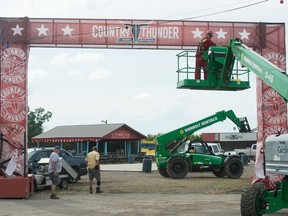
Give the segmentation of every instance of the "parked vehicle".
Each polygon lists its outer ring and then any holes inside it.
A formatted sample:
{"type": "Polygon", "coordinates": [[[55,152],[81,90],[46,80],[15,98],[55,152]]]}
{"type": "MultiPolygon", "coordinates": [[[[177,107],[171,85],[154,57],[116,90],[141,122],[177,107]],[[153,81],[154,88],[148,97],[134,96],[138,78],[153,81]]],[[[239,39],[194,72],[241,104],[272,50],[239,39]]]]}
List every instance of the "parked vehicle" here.
{"type": "Polygon", "coordinates": [[[250,158],[248,159],[251,160],[255,161],[256,157],[256,154],[257,144],[251,144],[253,145],[249,148],[243,149],[235,149],[233,150],[237,153],[235,154],[242,155],[246,155],[250,158]]]}
{"type": "Polygon", "coordinates": [[[216,155],[222,155],[223,153],[220,143],[207,143],[208,146],[211,147],[212,152],[216,155]]]}
{"type": "MultiPolygon", "coordinates": [[[[73,178],[69,177],[69,181],[72,182],[77,182],[83,175],[87,175],[87,170],[85,157],[83,156],[74,156],[66,150],[65,149],[61,149],[60,151],[60,155],[59,156],[65,160],[78,174],[77,178],[73,178]]],[[[32,173],[41,158],[49,158],[52,152],[53,152],[53,148],[30,148],[32,149],[28,149],[28,173],[32,173]]]]}
{"type": "Polygon", "coordinates": [[[249,162],[251,161],[255,161],[256,157],[256,154],[257,144],[252,144],[250,148],[235,149],[231,151],[225,151],[224,154],[228,156],[231,155],[240,155],[238,156],[246,155],[248,156],[248,160],[249,162]]]}

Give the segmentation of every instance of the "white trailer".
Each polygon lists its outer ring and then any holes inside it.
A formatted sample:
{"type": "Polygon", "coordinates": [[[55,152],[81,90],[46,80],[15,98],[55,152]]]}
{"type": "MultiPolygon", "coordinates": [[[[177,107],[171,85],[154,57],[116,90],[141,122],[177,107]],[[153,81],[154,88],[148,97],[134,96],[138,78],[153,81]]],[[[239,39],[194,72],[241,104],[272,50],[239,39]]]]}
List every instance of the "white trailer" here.
{"type": "MultiPolygon", "coordinates": [[[[32,175],[34,176],[34,190],[42,188],[51,186],[52,182],[49,176],[48,168],[49,164],[49,158],[41,158],[38,162],[38,167],[34,170],[32,175]]],[[[59,177],[60,179],[58,186],[62,189],[67,189],[68,187],[68,177],[74,179],[78,178],[78,173],[62,158],[60,158],[62,165],[62,170],[59,177]]]]}

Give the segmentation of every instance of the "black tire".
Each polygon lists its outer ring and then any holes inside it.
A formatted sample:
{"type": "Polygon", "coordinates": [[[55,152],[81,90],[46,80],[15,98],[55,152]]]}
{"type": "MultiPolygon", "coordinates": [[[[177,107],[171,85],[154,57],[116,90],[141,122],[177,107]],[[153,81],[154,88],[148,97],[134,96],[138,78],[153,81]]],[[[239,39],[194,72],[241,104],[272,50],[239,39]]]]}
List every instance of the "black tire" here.
{"type": "Polygon", "coordinates": [[[235,179],[237,179],[241,177],[243,173],[243,165],[241,161],[238,157],[228,157],[225,162],[224,168],[225,170],[225,172],[228,178],[235,179]]]}
{"type": "Polygon", "coordinates": [[[214,170],[212,170],[212,173],[217,177],[218,177],[222,178],[226,176],[226,172],[225,172],[224,168],[222,168],[218,171],[214,170]]]}
{"type": "Polygon", "coordinates": [[[33,182],[33,192],[36,192],[38,190],[37,183],[36,179],[34,177],[33,182]]]}
{"type": "Polygon", "coordinates": [[[33,169],[29,167],[28,170],[28,174],[32,174],[33,173],[33,169]]]}
{"type": "Polygon", "coordinates": [[[68,178],[69,183],[77,183],[78,182],[80,178],[79,173],[75,179],[70,176],[68,178]]]}
{"type": "Polygon", "coordinates": [[[158,170],[159,174],[164,177],[170,177],[167,172],[166,167],[159,167],[158,170]]]}
{"type": "Polygon", "coordinates": [[[262,216],[262,214],[258,213],[257,210],[258,208],[259,210],[261,206],[265,208],[266,205],[264,203],[260,203],[260,201],[256,202],[264,189],[265,191],[265,187],[263,183],[255,183],[252,187],[248,188],[245,188],[241,196],[241,202],[240,206],[241,210],[241,216],[262,216]],[[257,209],[257,205],[257,204],[259,205],[257,209]]]}
{"type": "Polygon", "coordinates": [[[68,180],[66,179],[61,179],[59,184],[59,188],[62,189],[67,189],[68,187],[68,180]]]}
{"type": "Polygon", "coordinates": [[[184,178],[187,174],[189,169],[189,166],[186,160],[182,158],[173,158],[169,160],[166,167],[167,172],[170,177],[176,179],[180,179],[184,178]]]}

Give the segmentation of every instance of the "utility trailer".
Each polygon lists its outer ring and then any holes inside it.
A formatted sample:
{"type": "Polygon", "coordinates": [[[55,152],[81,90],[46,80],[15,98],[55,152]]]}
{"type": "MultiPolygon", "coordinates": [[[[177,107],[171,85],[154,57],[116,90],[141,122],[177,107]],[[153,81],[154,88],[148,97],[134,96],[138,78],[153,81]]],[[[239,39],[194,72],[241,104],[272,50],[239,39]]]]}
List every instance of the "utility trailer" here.
{"type": "MultiPolygon", "coordinates": [[[[41,188],[48,187],[52,185],[52,182],[49,176],[48,168],[49,164],[49,158],[43,158],[39,160],[39,161],[36,168],[33,170],[33,174],[32,175],[34,178],[33,182],[34,184],[34,190],[40,189],[41,188]]],[[[60,158],[60,160],[62,164],[62,170],[59,176],[60,181],[59,182],[58,186],[62,189],[67,189],[68,187],[68,179],[70,178],[75,179],[78,177],[78,173],[62,158],[60,158]]]]}

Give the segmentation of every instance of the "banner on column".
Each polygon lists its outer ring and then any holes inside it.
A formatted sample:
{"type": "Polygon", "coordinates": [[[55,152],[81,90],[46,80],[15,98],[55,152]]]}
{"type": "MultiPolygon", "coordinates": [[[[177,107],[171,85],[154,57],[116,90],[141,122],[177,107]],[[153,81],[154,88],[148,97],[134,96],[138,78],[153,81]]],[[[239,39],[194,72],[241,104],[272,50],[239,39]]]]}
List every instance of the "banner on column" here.
{"type": "Polygon", "coordinates": [[[27,127],[27,67],[29,48],[23,44],[14,44],[16,45],[4,46],[1,47],[1,79],[0,83],[1,99],[1,105],[0,126],[1,132],[0,155],[0,162],[1,166],[0,171],[0,175],[24,175],[24,153],[27,149],[25,138],[25,134],[27,127]],[[14,170],[10,170],[12,166],[14,170]],[[7,168],[7,167],[9,167],[9,172],[7,168]]]}
{"type": "MultiPolygon", "coordinates": [[[[256,158],[255,173],[255,177],[253,181],[257,181],[261,179],[267,178],[264,173],[263,166],[264,159],[263,155],[263,151],[265,148],[265,141],[268,136],[274,134],[282,134],[288,132],[287,127],[287,106],[286,102],[282,99],[274,89],[268,85],[258,78],[257,81],[257,104],[258,126],[258,141],[256,158]]],[[[286,61],[285,54],[277,53],[268,48],[263,50],[263,57],[267,59],[281,69],[285,70],[286,61]]],[[[281,180],[272,176],[268,176],[269,181],[274,181],[271,179],[281,180]]]]}

